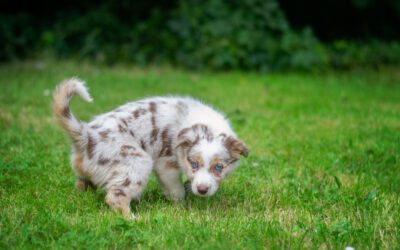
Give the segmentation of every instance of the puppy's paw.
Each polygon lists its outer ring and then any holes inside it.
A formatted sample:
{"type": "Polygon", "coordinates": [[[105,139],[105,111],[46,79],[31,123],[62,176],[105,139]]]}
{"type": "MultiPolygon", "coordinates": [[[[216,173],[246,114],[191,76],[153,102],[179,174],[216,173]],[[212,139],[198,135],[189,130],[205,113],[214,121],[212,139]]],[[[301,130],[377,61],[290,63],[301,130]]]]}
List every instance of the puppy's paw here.
{"type": "Polygon", "coordinates": [[[130,209],[126,208],[122,210],[122,214],[124,218],[125,219],[129,221],[133,221],[138,220],[138,218],[130,209]]]}
{"type": "Polygon", "coordinates": [[[124,218],[129,221],[137,221],[139,219],[138,216],[137,216],[132,212],[126,215],[124,215],[124,218]]]}
{"type": "Polygon", "coordinates": [[[77,180],[75,184],[75,188],[80,191],[82,192],[87,190],[86,189],[88,188],[88,185],[86,181],[82,180],[77,180]]]}

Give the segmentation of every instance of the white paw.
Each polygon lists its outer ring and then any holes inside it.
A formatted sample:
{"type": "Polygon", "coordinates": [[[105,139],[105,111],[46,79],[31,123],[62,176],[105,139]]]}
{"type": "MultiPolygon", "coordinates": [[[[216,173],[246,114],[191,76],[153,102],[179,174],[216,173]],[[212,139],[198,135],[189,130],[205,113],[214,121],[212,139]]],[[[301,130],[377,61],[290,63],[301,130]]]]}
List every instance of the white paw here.
{"type": "Polygon", "coordinates": [[[138,220],[138,218],[134,213],[130,213],[130,215],[128,215],[128,219],[133,221],[138,220]]]}

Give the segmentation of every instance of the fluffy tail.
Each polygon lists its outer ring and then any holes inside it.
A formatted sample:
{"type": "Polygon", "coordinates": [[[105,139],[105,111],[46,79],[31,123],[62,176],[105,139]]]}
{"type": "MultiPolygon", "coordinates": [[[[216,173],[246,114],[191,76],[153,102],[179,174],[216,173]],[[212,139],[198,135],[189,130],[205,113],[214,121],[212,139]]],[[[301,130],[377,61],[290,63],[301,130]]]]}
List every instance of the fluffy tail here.
{"type": "Polygon", "coordinates": [[[83,135],[86,124],[77,119],[72,113],[70,109],[70,101],[73,95],[77,94],[83,99],[88,102],[92,102],[92,99],[89,94],[84,82],[76,78],[72,78],[63,81],[59,84],[54,92],[53,97],[53,110],[57,120],[62,127],[67,131],[71,138],[75,146],[79,147],[86,142],[83,135]]]}

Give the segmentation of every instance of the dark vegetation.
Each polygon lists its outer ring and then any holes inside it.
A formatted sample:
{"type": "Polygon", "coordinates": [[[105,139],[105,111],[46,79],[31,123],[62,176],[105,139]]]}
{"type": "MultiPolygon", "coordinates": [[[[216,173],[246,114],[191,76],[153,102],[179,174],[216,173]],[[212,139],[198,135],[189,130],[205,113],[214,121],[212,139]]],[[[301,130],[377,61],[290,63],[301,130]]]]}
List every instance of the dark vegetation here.
{"type": "Polygon", "coordinates": [[[264,71],[290,69],[310,70],[332,68],[376,67],[385,64],[400,64],[400,58],[400,2],[395,0],[338,0],[319,1],[315,0],[291,1],[287,0],[240,0],[226,1],[220,0],[202,1],[198,0],[156,1],[113,1],[109,0],[101,1],[27,1],[2,1],[0,8],[0,60],[6,61],[49,54],[61,58],[89,59],[110,64],[118,62],[131,62],[144,65],[152,63],[167,63],[194,69],[245,69],[264,71]]]}

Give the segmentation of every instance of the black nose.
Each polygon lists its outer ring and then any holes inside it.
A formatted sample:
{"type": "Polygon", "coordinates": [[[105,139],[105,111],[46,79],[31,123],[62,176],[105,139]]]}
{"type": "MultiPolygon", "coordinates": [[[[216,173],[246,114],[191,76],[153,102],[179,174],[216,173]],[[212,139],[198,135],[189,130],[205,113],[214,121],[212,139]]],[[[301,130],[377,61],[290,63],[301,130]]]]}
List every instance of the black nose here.
{"type": "Polygon", "coordinates": [[[209,188],[209,186],[202,184],[198,186],[197,185],[197,189],[199,193],[204,195],[205,194],[208,192],[209,188]]]}

